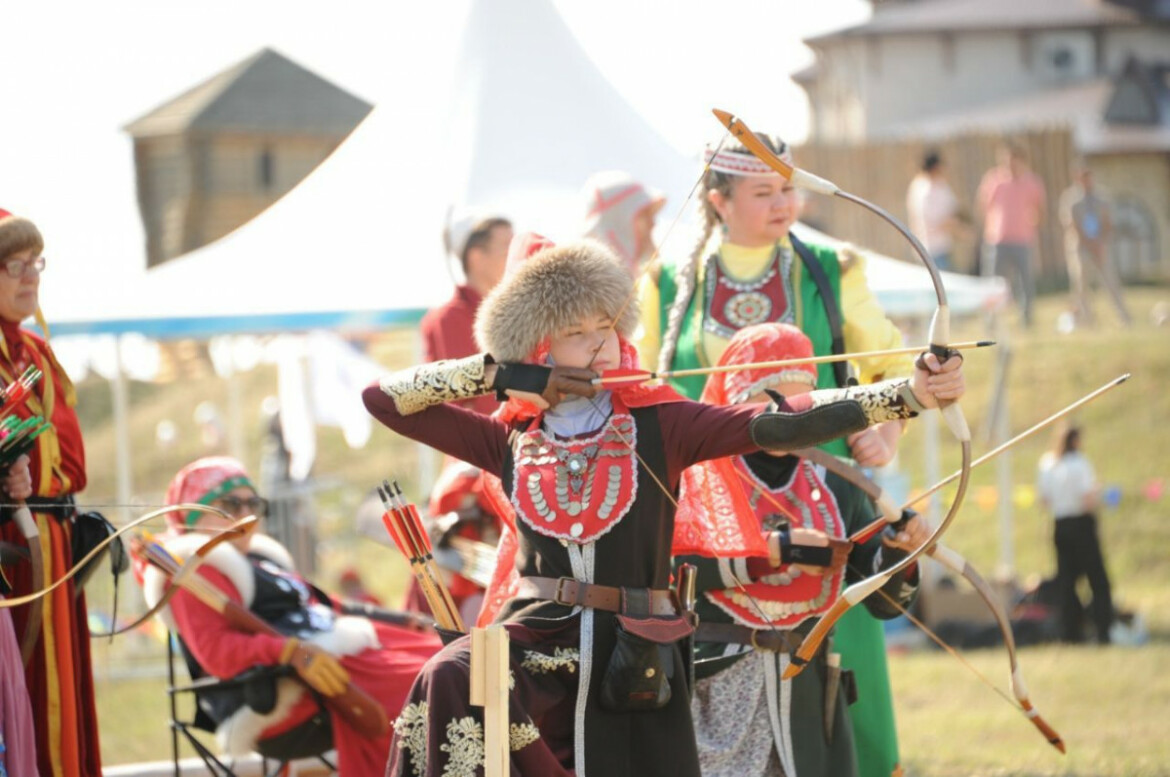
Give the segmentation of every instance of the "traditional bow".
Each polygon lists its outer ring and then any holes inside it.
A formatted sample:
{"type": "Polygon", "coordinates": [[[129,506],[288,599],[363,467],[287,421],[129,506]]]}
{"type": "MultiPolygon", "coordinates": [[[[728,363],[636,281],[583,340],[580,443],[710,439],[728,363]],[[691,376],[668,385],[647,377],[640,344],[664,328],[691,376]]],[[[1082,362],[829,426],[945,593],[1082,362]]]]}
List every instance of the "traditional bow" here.
{"type": "MultiPolygon", "coordinates": [[[[1010,621],[999,598],[991,587],[968,560],[955,551],[940,544],[935,544],[926,552],[931,558],[968,581],[991,610],[1003,637],[1008,653],[1011,671],[1010,676],[1012,690],[1023,712],[1049,742],[1062,753],[1067,752],[1060,736],[1041,716],[1031,703],[1019,663],[1010,621]]],[[[862,490],[876,503],[882,514],[880,520],[887,524],[896,524],[906,515],[905,508],[898,508],[879,485],[857,468],[819,449],[803,449],[792,453],[833,472],[862,490]]],[[[866,533],[867,526],[855,538],[866,533]]]]}
{"type": "Polygon", "coordinates": [[[147,513],[123,525],[96,544],[83,558],[78,561],[61,577],[47,586],[18,597],[7,599],[0,599],[0,609],[16,607],[36,601],[47,595],[70,580],[88,563],[119,537],[135,528],[175,510],[211,512],[230,519],[229,515],[213,507],[194,503],[180,503],[165,506],[147,513]]]}
{"type": "MultiPolygon", "coordinates": [[[[215,534],[197,548],[192,556],[182,564],[175,576],[167,581],[162,598],[132,622],[122,627],[111,626],[110,631],[104,633],[91,631],[91,637],[112,637],[135,630],[163,609],[180,589],[183,581],[190,578],[204,562],[215,548],[224,542],[239,539],[251,533],[258,524],[257,516],[246,516],[215,534]]],[[[200,505],[200,511],[225,517],[224,511],[207,505],[200,505]]]]}
{"type": "MultiPolygon", "coordinates": [[[[939,270],[919,240],[891,214],[871,202],[842,190],[833,183],[801,170],[783,161],[764,145],[743,121],[726,111],[714,110],[714,114],[735,137],[760,160],[796,186],[847,200],[873,212],[897,229],[911,244],[930,274],[938,300],[937,308],[931,322],[929,335],[930,349],[942,362],[950,355],[946,344],[950,338],[950,309],[939,270]]],[[[814,654],[838,620],[850,609],[895,576],[913,565],[922,554],[939,541],[955,518],[965,496],[971,465],[971,445],[969,428],[958,404],[952,401],[939,401],[939,408],[950,429],[961,445],[962,463],[956,496],[945,516],[926,541],[891,568],[849,586],[830,610],[807,636],[785,671],[785,677],[796,676],[814,654]]]]}

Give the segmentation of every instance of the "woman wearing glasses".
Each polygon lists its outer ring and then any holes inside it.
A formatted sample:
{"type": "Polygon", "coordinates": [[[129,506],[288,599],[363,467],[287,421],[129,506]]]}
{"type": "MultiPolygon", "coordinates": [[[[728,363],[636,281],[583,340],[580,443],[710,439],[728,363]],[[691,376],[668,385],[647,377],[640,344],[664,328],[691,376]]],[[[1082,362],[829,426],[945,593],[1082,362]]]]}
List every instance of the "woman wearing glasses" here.
{"type": "MultiPolygon", "coordinates": [[[[33,495],[27,499],[40,538],[28,539],[13,521],[10,510],[0,511],[0,541],[24,545],[41,556],[44,581],[60,579],[72,565],[74,495],[86,486],[85,457],[73,386],[45,339],[20,326],[35,315],[41,322],[38,294],[41,274],[45,267],[43,236],[32,221],[0,210],[0,384],[9,385],[30,365],[45,373],[26,402],[13,411],[17,417],[42,416],[52,423],[30,452],[33,495]]],[[[24,668],[32,706],[40,777],[98,777],[101,769],[84,593],[68,582],[41,602],[11,610],[18,641],[30,651],[24,668]]],[[[11,576],[15,596],[30,593],[34,585],[31,563],[13,566],[11,576]]]]}
{"type": "MultiPolygon", "coordinates": [[[[186,591],[177,592],[168,608],[193,671],[227,680],[256,665],[292,664],[303,682],[280,680],[275,708],[264,716],[245,705],[243,694],[219,698],[210,714],[217,723],[221,747],[233,754],[252,750],[257,741],[289,731],[317,713],[318,706],[309,689],[328,696],[335,692],[332,678],[343,677],[382,704],[391,720],[396,717],[420,667],[440,647],[437,636],[412,615],[376,611],[370,614],[380,620],[344,614],[338,604],[295,572],[289,552],[271,537],[257,532],[217,547],[197,572],[281,633],[280,637],[247,633],[186,591]]],[[[194,461],[174,476],[167,493],[167,504],[198,503],[219,508],[232,519],[205,513],[174,511],[166,516],[171,530],[162,543],[176,557],[186,560],[210,535],[247,515],[263,516],[268,510],[239,461],[221,456],[194,461]]],[[[375,739],[364,738],[334,715],[332,722],[339,772],[348,775],[381,775],[384,770],[391,734],[375,739]]],[[[155,568],[147,568],[142,578],[146,597],[152,604],[162,598],[166,580],[155,568]]]]}

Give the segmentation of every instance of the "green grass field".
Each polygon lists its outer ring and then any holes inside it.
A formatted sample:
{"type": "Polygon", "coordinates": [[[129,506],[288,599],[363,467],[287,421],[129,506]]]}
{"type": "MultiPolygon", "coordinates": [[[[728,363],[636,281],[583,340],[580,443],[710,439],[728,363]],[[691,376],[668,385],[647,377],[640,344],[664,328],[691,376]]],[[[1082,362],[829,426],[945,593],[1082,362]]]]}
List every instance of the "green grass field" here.
{"type": "MultiPolygon", "coordinates": [[[[1130,331],[1108,324],[1099,331],[1057,335],[1054,324],[1065,300],[1053,296],[1041,301],[1036,329],[1028,333],[1009,326],[1012,359],[1008,392],[1013,434],[1122,372],[1133,372],[1133,380],[1080,413],[1087,451],[1104,483],[1121,488],[1121,504],[1102,513],[1103,540],[1118,605],[1139,611],[1151,631],[1151,643],[1137,648],[1049,647],[1021,649],[1021,661],[1034,703],[1063,735],[1070,753],[1062,757],[1044,742],[1022,715],[951,657],[933,649],[890,657],[903,758],[910,775],[1094,775],[1124,777],[1170,773],[1170,626],[1170,496],[1151,503],[1141,491],[1152,478],[1170,478],[1162,431],[1170,419],[1170,328],[1154,328],[1148,315],[1156,303],[1170,299],[1170,289],[1132,289],[1131,302],[1139,324],[1130,331]]],[[[415,449],[379,429],[365,451],[349,451],[335,431],[321,433],[318,471],[338,478],[343,485],[318,499],[321,582],[329,587],[341,566],[358,564],[376,591],[393,600],[401,589],[406,570],[395,554],[367,541],[347,537],[350,516],[361,494],[391,470],[410,482],[416,472],[415,449]]],[[[104,757],[108,765],[170,756],[161,678],[111,679],[133,668],[160,666],[164,646],[154,637],[136,635],[110,644],[95,642],[99,711],[104,757]]],[[[197,375],[168,386],[132,386],[134,475],[141,503],[156,504],[174,470],[201,452],[190,410],[203,398],[227,404],[221,382],[197,375]],[[160,450],[154,443],[155,424],[170,418],[181,432],[174,446],[160,450]]],[[[999,560],[998,520],[986,490],[996,484],[994,464],[974,472],[972,491],[946,541],[989,575],[999,560]]],[[[113,442],[107,386],[97,381],[80,385],[91,473],[87,502],[113,502],[113,442]]],[[[1054,566],[1049,523],[1035,506],[1015,512],[1015,565],[1020,577],[1051,574],[1054,566]]],[[[974,430],[980,430],[989,407],[995,353],[990,349],[970,354],[966,363],[969,391],[962,404],[974,430]]],[[[241,377],[249,466],[258,464],[260,399],[276,390],[274,373],[263,369],[241,377]]],[[[1042,433],[1016,449],[1012,465],[1016,484],[1030,484],[1049,436],[1042,433]]],[[[1000,648],[967,652],[969,662],[1006,692],[1007,656],[1000,648]]],[[[901,466],[915,487],[922,488],[922,435],[914,430],[902,442],[901,466]]],[[[408,337],[381,344],[376,355],[387,365],[404,365],[412,351],[408,337]]],[[[987,336],[983,322],[967,321],[956,327],[955,340],[987,336]]],[[[943,473],[958,467],[957,448],[943,432],[943,473]]],[[[91,610],[108,612],[109,590],[98,582],[91,593],[91,610]]],[[[123,601],[138,597],[131,584],[123,586],[123,601]]],[[[976,455],[991,446],[976,438],[976,455]]]]}

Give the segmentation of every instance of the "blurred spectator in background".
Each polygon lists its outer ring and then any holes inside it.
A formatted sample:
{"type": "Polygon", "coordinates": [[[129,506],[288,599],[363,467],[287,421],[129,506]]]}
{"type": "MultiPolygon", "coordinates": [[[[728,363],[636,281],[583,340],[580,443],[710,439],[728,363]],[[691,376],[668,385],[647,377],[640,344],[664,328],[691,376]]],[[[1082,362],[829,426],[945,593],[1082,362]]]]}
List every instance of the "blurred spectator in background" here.
{"type": "Polygon", "coordinates": [[[1095,318],[1090,304],[1087,273],[1092,272],[1106,289],[1121,320],[1127,327],[1133,323],[1124,301],[1121,286],[1115,266],[1108,253],[1108,242],[1112,233],[1112,217],[1107,193],[1095,186],[1091,170],[1082,161],[1073,168],[1074,183],[1061,195],[1059,207],[1061,221],[1065,231],[1065,251],[1073,310],[1078,324],[1095,325],[1095,318]]]}
{"type": "Polygon", "coordinates": [[[962,233],[963,227],[959,213],[959,203],[945,176],[945,166],[938,151],[933,149],[925,154],[920,171],[911,182],[907,194],[907,208],[911,230],[923,243],[930,256],[941,270],[953,270],[954,239],[962,233]]]}
{"type": "MultiPolygon", "coordinates": [[[[484,296],[493,289],[503,276],[507,254],[513,235],[511,222],[498,215],[469,214],[452,220],[444,236],[448,253],[459,259],[465,282],[456,286],[453,297],[445,304],[428,312],[421,321],[420,328],[424,346],[424,356],[428,361],[465,357],[479,352],[474,339],[473,328],[476,312],[484,296]]],[[[493,412],[499,403],[490,395],[468,401],[467,406],[486,414],[493,412]]]]}
{"type": "Polygon", "coordinates": [[[1083,607],[1076,590],[1080,577],[1087,577],[1092,593],[1092,615],[1096,628],[1097,641],[1102,644],[1109,643],[1113,612],[1110,583],[1106,571],[1098,536],[1096,512],[1100,502],[1100,493],[1093,468],[1081,450],[1081,431],[1075,427],[1069,427],[1058,434],[1056,444],[1040,461],[1038,489],[1043,502],[1055,518],[1054,535],[1057,558],[1057,580],[1062,639],[1069,642],[1083,642],[1081,623],[1083,607]]]}
{"type": "Polygon", "coordinates": [[[1021,307],[1025,326],[1031,327],[1035,284],[1032,264],[1039,228],[1046,211],[1046,195],[1043,183],[1029,168],[1023,148],[1015,144],[1004,144],[998,152],[998,164],[985,174],[978,189],[977,207],[983,220],[984,251],[982,273],[986,276],[1002,275],[1011,284],[1016,301],[1021,307]]]}
{"type": "Polygon", "coordinates": [[[368,604],[381,607],[381,601],[365,587],[359,571],[354,567],[348,567],[339,575],[339,597],[344,601],[362,604],[368,604]]]}
{"type": "Polygon", "coordinates": [[[665,203],[665,197],[659,192],[648,189],[625,172],[605,171],[593,175],[584,186],[586,212],[583,235],[606,243],[620,258],[634,277],[639,275],[643,264],[651,258],[655,251],[652,234],[657,215],[665,203]]]}

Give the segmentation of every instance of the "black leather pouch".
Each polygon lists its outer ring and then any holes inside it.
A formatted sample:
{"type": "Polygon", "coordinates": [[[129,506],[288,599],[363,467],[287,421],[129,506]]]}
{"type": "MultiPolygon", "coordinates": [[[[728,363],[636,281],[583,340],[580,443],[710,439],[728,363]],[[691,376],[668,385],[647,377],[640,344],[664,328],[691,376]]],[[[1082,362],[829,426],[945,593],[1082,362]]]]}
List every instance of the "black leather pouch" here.
{"type": "Polygon", "coordinates": [[[616,618],[616,643],[602,680],[599,702],[603,709],[614,712],[652,711],[664,708],[671,700],[671,680],[674,670],[673,644],[694,632],[692,626],[683,618],[635,618],[618,614],[616,618]]]}
{"type": "MultiPolygon", "coordinates": [[[[116,532],[116,528],[100,513],[92,511],[75,515],[72,528],[72,558],[74,563],[78,562],[108,537],[116,532]]],[[[86,564],[76,575],[75,585],[79,588],[83,587],[95,570],[102,557],[108,554],[111,561],[111,572],[116,576],[129,569],[129,559],[120,536],[107,546],[105,550],[86,564]]]]}

